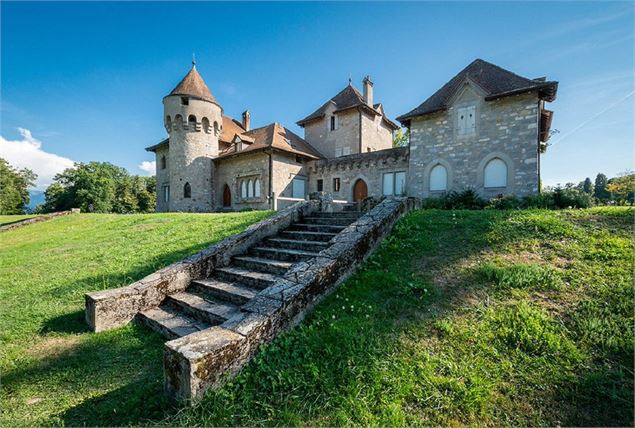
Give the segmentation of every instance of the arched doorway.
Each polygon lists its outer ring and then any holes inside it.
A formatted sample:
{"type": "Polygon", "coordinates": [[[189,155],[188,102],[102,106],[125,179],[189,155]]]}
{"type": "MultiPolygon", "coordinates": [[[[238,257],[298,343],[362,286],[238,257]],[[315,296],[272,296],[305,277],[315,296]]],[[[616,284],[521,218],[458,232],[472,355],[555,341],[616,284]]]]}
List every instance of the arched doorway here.
{"type": "Polygon", "coordinates": [[[364,180],[360,178],[355,183],[353,189],[353,200],[354,202],[358,202],[363,200],[368,197],[368,190],[367,185],[364,180]]]}
{"type": "Polygon", "coordinates": [[[223,207],[231,207],[231,192],[230,187],[226,184],[225,184],[223,192],[223,207]]]}

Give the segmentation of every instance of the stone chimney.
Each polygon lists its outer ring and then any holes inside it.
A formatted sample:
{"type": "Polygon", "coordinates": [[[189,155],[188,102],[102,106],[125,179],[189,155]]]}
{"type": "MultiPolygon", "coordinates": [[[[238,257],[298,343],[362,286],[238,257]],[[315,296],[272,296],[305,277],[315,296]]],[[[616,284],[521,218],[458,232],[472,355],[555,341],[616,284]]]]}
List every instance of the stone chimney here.
{"type": "Polygon", "coordinates": [[[246,111],[242,113],[242,125],[246,132],[250,130],[250,113],[247,109],[246,111]]]}
{"type": "Polygon", "coordinates": [[[364,100],[368,106],[373,107],[373,82],[371,81],[369,76],[366,76],[363,80],[363,96],[364,100]]]}

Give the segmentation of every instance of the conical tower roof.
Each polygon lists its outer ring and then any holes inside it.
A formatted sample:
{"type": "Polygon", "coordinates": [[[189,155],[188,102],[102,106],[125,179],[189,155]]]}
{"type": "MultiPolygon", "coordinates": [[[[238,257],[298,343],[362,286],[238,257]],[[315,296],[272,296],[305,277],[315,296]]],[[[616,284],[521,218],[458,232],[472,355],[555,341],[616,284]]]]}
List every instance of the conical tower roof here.
{"type": "Polygon", "coordinates": [[[180,96],[188,96],[200,99],[214,103],[218,105],[218,103],[194,65],[193,65],[191,69],[175,88],[170,92],[169,96],[177,95],[180,96]]]}

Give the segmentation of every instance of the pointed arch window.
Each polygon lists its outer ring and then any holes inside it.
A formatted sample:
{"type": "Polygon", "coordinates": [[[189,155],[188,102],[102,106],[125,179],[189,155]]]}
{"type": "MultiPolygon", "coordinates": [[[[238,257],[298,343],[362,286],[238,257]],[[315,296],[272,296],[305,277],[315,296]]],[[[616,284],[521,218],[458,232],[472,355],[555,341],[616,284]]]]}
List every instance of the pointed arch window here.
{"type": "Polygon", "coordinates": [[[258,198],[259,197],[261,196],[260,182],[259,178],[256,178],[254,181],[254,197],[258,198]]]}
{"type": "Polygon", "coordinates": [[[184,198],[191,198],[191,187],[189,183],[185,183],[183,192],[184,198]]]}
{"type": "Polygon", "coordinates": [[[247,198],[247,184],[245,180],[244,179],[241,183],[241,198],[247,198]]]}
{"type": "Polygon", "coordinates": [[[253,197],[253,186],[252,181],[250,178],[247,183],[247,197],[249,198],[253,197]]]}

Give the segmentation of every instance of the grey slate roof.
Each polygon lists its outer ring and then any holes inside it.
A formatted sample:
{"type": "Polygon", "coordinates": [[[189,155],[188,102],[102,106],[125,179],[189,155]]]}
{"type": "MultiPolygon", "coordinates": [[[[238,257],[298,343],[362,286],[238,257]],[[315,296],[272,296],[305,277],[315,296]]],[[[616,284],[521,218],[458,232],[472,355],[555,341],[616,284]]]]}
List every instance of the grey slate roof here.
{"type": "Polygon", "coordinates": [[[466,79],[470,80],[481,88],[486,93],[485,100],[490,100],[534,90],[538,90],[540,98],[552,102],[556,96],[558,81],[547,81],[543,78],[537,79],[531,79],[523,77],[481,59],[476,59],[420,105],[406,114],[400,116],[396,119],[405,125],[414,117],[429,114],[447,109],[450,100],[466,79]]]}

